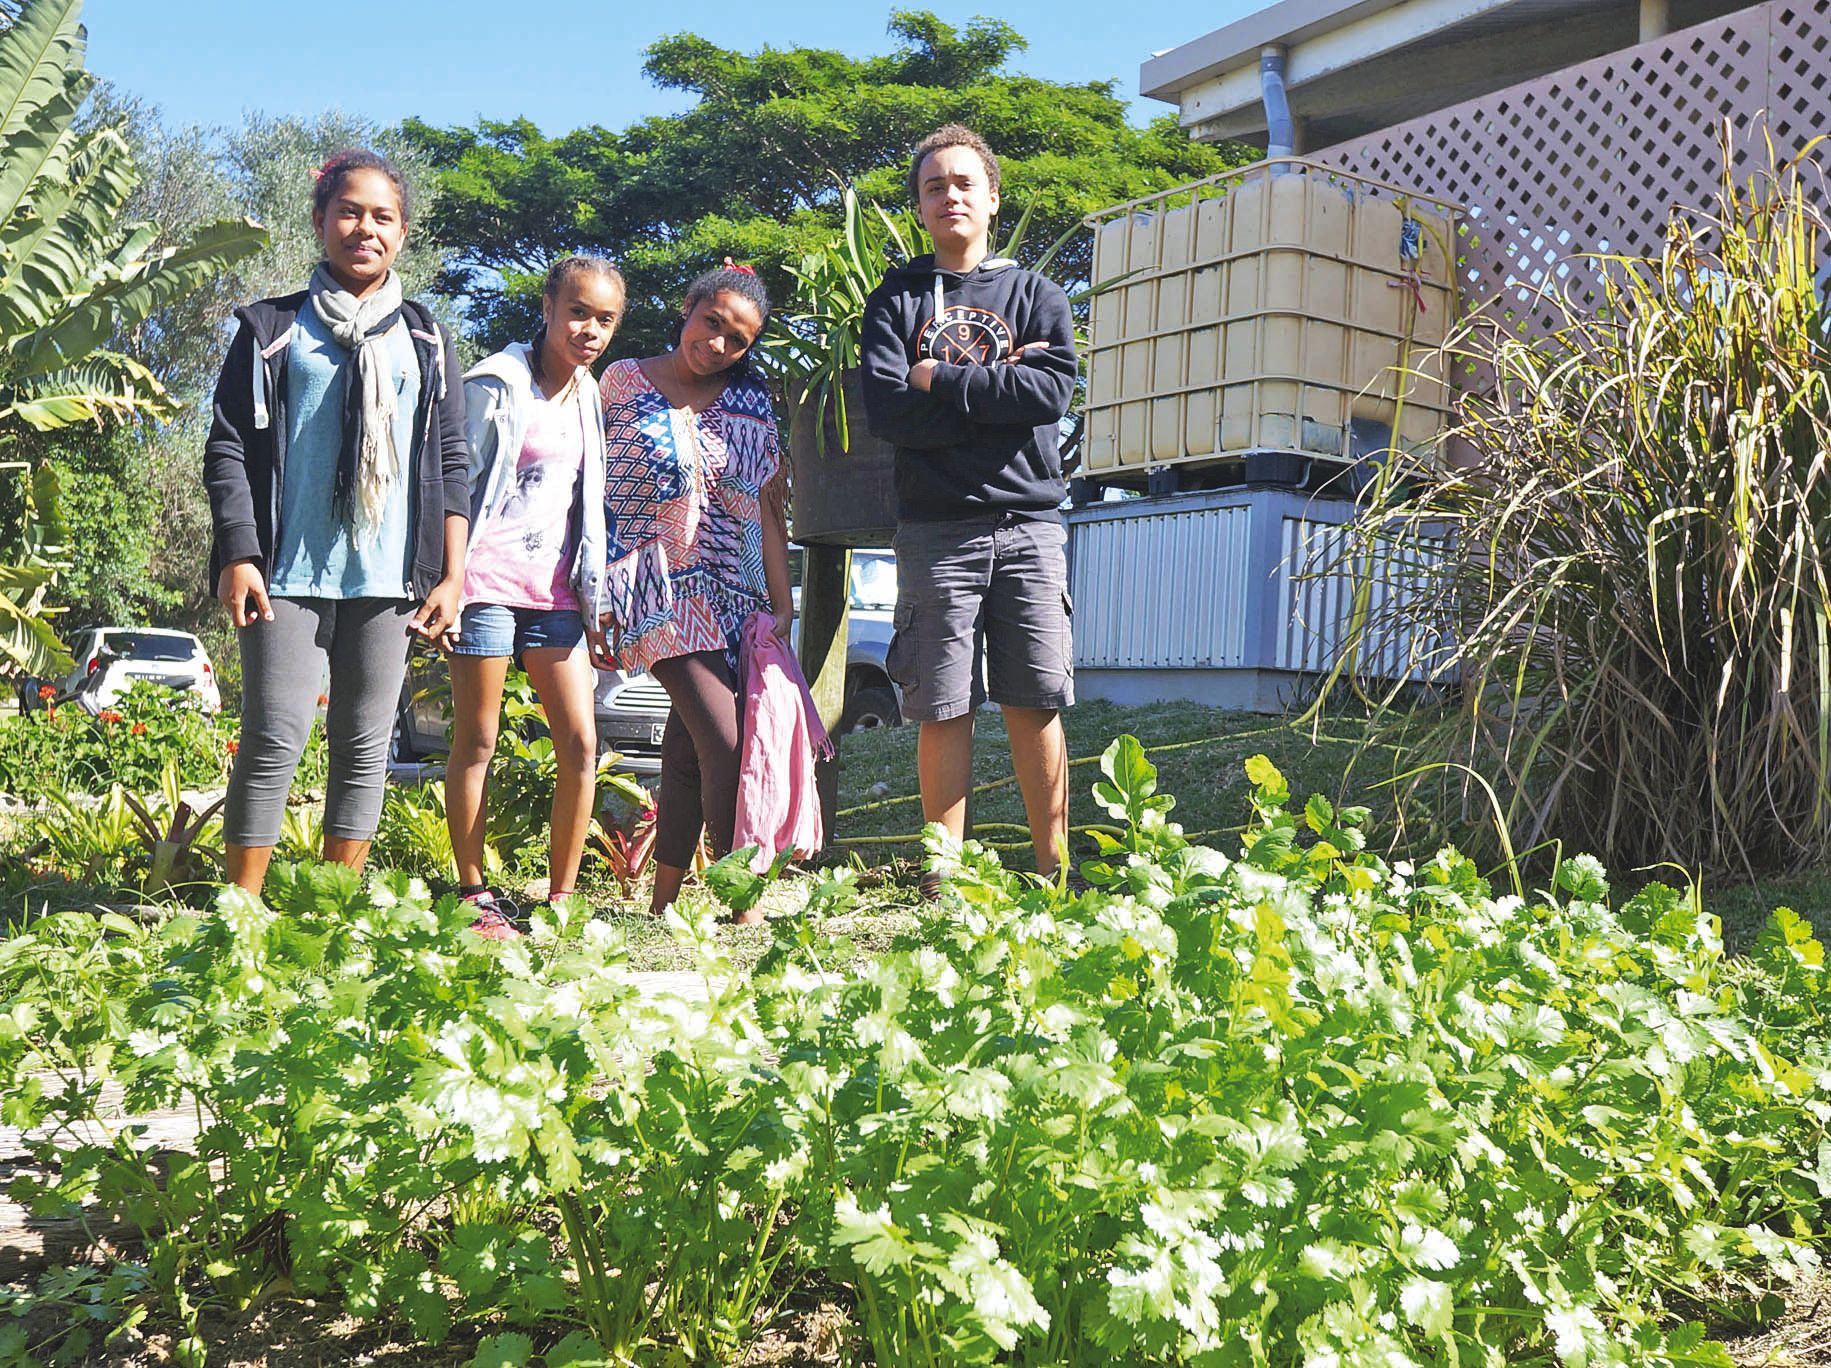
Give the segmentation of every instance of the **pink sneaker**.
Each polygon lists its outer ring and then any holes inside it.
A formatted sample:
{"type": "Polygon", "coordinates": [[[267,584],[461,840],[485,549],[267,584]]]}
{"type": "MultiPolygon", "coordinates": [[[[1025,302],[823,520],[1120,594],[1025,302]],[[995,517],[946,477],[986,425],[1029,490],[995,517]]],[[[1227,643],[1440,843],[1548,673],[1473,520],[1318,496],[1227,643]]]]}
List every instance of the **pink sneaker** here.
{"type": "Polygon", "coordinates": [[[486,890],[463,899],[477,909],[478,915],[468,929],[486,939],[501,941],[517,938],[522,934],[512,920],[508,910],[513,904],[504,905],[493,893],[486,890]]]}

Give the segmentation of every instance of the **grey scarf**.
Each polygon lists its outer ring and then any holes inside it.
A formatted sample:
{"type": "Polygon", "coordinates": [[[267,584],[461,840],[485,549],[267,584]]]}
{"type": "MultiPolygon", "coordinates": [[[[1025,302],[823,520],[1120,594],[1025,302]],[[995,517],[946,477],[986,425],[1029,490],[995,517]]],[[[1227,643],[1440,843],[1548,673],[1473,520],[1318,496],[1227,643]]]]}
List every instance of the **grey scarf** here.
{"type": "Polygon", "coordinates": [[[314,271],[309,284],[310,305],[338,343],[353,355],[357,373],[346,383],[341,444],[334,491],[334,505],[361,532],[373,537],[378,531],[389,496],[400,475],[400,457],[394,442],[395,394],[380,340],[401,317],[402,293],[398,276],[391,271],[379,290],[360,300],[340,287],[322,262],[314,271]]]}

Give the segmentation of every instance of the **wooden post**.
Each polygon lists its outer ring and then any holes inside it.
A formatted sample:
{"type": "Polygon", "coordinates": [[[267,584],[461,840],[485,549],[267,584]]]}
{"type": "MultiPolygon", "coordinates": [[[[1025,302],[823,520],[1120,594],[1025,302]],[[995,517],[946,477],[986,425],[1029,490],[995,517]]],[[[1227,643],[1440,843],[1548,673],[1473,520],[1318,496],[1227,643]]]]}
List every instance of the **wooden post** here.
{"type": "Polygon", "coordinates": [[[829,845],[836,835],[839,727],[844,705],[849,611],[850,549],[824,545],[806,545],[803,549],[803,569],[800,609],[799,661],[819,715],[834,743],[834,759],[817,764],[816,776],[825,834],[829,845]]]}
{"type": "Polygon", "coordinates": [[[1666,36],[1670,30],[1669,0],[1640,0],[1639,11],[1639,41],[1644,43],[1666,36]]]}

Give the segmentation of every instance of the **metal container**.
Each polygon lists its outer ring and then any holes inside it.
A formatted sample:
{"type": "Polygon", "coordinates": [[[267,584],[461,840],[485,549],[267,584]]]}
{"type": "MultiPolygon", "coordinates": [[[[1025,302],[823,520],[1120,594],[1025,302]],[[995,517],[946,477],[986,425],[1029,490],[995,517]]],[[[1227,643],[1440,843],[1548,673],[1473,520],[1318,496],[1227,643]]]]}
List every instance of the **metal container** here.
{"type": "Polygon", "coordinates": [[[1215,464],[1278,452],[1346,465],[1355,458],[1350,426],[1397,428],[1396,440],[1413,449],[1436,444],[1448,420],[1449,400],[1439,349],[1454,310],[1456,209],[1445,202],[1295,158],[1279,158],[1103,211],[1087,220],[1094,233],[1093,280],[1125,279],[1092,302],[1084,475],[1123,475],[1174,464],[1215,464]]]}
{"type": "Polygon", "coordinates": [[[798,388],[792,387],[787,397],[791,410],[790,441],[793,487],[791,534],[795,542],[854,547],[889,546],[897,524],[894,476],[894,447],[868,434],[860,384],[856,371],[847,375],[845,391],[850,442],[848,451],[840,448],[835,416],[829,404],[824,444],[816,441],[811,406],[798,388]]]}
{"type": "MultiPolygon", "coordinates": [[[[1236,488],[1077,506],[1067,514],[1077,694],[1132,705],[1173,698],[1262,712],[1279,712],[1341,663],[1355,612],[1355,571],[1369,565],[1350,527],[1361,511],[1352,501],[1306,496],[1289,490],[1236,488]]],[[[1433,583],[1432,568],[1448,544],[1436,540],[1382,548],[1363,608],[1381,623],[1399,602],[1417,604],[1433,583]]],[[[1363,640],[1353,663],[1363,679],[1425,681],[1447,654],[1448,637],[1423,640],[1387,625],[1363,640]]]]}

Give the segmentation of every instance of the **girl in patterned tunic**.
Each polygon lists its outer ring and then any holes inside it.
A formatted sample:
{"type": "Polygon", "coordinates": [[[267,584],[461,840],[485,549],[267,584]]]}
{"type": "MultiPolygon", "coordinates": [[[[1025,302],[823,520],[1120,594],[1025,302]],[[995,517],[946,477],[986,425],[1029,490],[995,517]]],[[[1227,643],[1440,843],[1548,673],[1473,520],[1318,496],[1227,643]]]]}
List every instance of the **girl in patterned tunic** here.
{"type": "Polygon", "coordinates": [[[747,358],[770,313],[767,293],[752,269],[727,264],[694,280],[672,330],[675,345],[662,355],[613,363],[600,380],[606,429],[606,618],[617,663],[625,670],[650,670],[674,704],[663,738],[651,911],[658,913],[675,901],[703,827],[717,855],[729,852],[735,819],[741,708],[737,692],[737,645],[742,624],[755,612],[770,612],[777,636],[787,639],[792,621],[780,449],[771,400],[747,358]]]}

